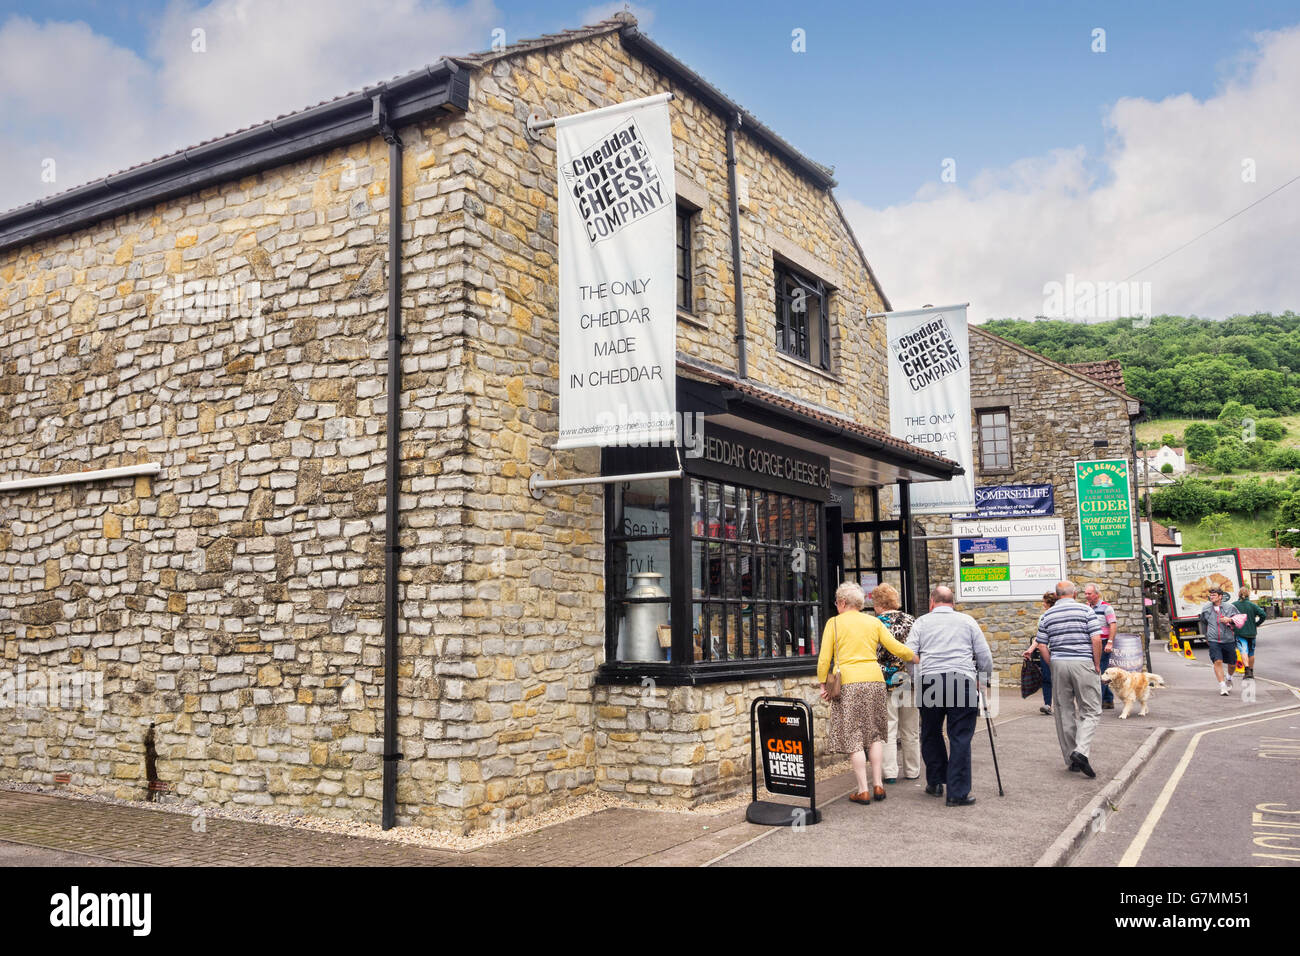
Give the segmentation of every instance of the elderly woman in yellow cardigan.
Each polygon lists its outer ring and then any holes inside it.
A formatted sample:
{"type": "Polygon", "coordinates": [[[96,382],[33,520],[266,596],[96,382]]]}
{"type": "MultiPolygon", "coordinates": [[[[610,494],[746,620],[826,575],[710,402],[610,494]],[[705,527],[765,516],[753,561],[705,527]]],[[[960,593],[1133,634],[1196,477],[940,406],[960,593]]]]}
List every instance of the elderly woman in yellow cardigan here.
{"type": "Polygon", "coordinates": [[[887,736],[888,693],[877,657],[877,648],[882,645],[904,662],[913,662],[915,652],[896,640],[878,618],[863,613],[865,594],[858,584],[847,582],[840,585],[835,594],[837,614],[828,621],[823,633],[818,665],[818,679],[823,699],[827,699],[825,683],[833,667],[840,673],[842,688],[839,698],[832,701],[828,745],[830,752],[849,752],[858,790],[849,797],[851,801],[861,804],[884,800],[886,795],[882,779],[883,746],[887,736]],[[874,786],[869,788],[866,768],[869,751],[874,786]]]}

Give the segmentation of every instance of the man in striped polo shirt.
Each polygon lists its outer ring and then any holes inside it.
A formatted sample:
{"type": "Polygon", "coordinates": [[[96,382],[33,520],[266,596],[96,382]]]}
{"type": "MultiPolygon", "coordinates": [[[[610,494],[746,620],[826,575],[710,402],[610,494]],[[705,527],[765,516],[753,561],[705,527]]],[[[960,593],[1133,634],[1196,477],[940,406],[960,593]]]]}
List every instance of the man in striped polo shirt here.
{"type": "Polygon", "coordinates": [[[1041,655],[1051,668],[1054,702],[1053,708],[1059,744],[1070,771],[1096,777],[1089,761],[1090,744],[1100,719],[1101,705],[1100,663],[1104,638],[1101,621],[1093,609],[1075,599],[1077,588],[1071,581],[1060,581],[1056,588],[1058,602],[1041,616],[1036,637],[1041,655]]]}

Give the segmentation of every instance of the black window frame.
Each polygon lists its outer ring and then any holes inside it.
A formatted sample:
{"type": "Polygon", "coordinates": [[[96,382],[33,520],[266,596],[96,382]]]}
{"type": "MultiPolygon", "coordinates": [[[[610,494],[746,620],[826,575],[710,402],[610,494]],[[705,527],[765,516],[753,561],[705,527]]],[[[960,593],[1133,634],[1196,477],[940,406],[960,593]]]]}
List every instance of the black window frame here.
{"type": "MultiPolygon", "coordinates": [[[[1010,407],[1006,406],[990,406],[975,409],[976,423],[976,441],[979,453],[980,474],[1008,474],[1013,472],[1015,467],[1014,445],[1011,427],[1010,407]],[[996,445],[1005,442],[1006,465],[990,464],[985,459],[985,445],[986,441],[996,445]],[[1001,427],[995,420],[986,426],[984,419],[985,415],[995,416],[999,414],[1005,415],[1006,438],[999,438],[992,434],[986,439],[986,427],[993,429],[1001,427]]],[[[996,446],[993,452],[995,456],[1000,454],[996,446]]]]}
{"type": "Polygon", "coordinates": [[[685,275],[679,270],[676,275],[677,285],[676,291],[677,309],[690,315],[695,316],[694,241],[695,217],[698,210],[679,201],[676,206],[675,246],[676,250],[675,268],[679,268],[681,260],[685,258],[685,275]],[[685,287],[685,305],[682,300],[683,296],[682,289],[683,282],[685,287]]]}
{"type": "Polygon", "coordinates": [[[805,364],[829,372],[831,368],[830,297],[833,290],[826,282],[777,257],[774,261],[775,287],[775,342],[778,351],[805,364]],[[804,310],[795,308],[794,290],[801,287],[804,291],[804,310]],[[811,300],[816,303],[817,329],[811,328],[810,318],[815,311],[806,304],[811,300]],[[814,359],[813,342],[817,341],[818,354],[814,359]]]}
{"type": "MultiPolygon", "coordinates": [[[[604,486],[605,659],[596,672],[597,684],[641,684],[647,678],[662,686],[684,686],[732,681],[800,677],[816,673],[820,631],[814,637],[807,655],[735,657],[724,660],[695,660],[693,636],[693,594],[691,581],[692,511],[689,482],[693,479],[748,488],[754,487],[688,473],[682,478],[669,480],[670,546],[670,620],[672,628],[671,660],[659,661],[616,661],[619,605],[627,601],[612,600],[615,553],[609,542],[615,509],[613,483],[604,486]]],[[[601,456],[602,475],[613,475],[665,470],[678,466],[674,448],[603,448],[601,456]]],[[[818,538],[816,556],[817,629],[823,628],[827,617],[827,586],[829,570],[826,536],[827,505],[822,502],[761,488],[767,494],[778,494],[809,502],[818,538]]]]}

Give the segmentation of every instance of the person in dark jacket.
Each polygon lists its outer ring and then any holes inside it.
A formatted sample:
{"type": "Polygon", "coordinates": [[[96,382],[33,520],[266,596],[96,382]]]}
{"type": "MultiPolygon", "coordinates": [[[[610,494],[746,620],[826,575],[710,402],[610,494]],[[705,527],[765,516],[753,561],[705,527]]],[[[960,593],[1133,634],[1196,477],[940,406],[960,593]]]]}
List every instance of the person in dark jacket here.
{"type": "Polygon", "coordinates": [[[1246,614],[1247,620],[1237,631],[1238,644],[1244,659],[1244,678],[1253,678],[1256,639],[1258,625],[1263,623],[1267,616],[1261,607],[1250,600],[1250,588],[1242,586],[1239,591],[1238,598],[1234,603],[1239,612],[1246,614]]]}
{"type": "MultiPolygon", "coordinates": [[[[1037,659],[1042,681],[1043,704],[1040,708],[1040,713],[1052,716],[1052,697],[1051,668],[1039,652],[1037,659]]],[[[1050,609],[1057,601],[1056,591],[1046,591],[1041,599],[1045,611],[1050,609]]],[[[1036,638],[1031,638],[1030,646],[1023,652],[1023,658],[1028,662],[1037,652],[1037,643],[1036,638]]]]}

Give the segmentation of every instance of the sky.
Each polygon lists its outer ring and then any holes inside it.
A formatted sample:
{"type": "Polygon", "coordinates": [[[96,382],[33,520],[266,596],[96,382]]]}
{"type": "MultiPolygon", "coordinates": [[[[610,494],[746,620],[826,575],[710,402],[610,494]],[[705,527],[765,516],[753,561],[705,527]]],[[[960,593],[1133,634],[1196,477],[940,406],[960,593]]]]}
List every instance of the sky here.
{"type": "MultiPolygon", "coordinates": [[[[838,196],[894,308],[971,302],[971,318],[1056,316],[1082,321],[1146,312],[1209,316],[1297,309],[1300,272],[1294,265],[1300,221],[1300,131],[1300,2],[909,2],[663,2],[631,3],[643,31],[813,159],[835,168],[838,196]]],[[[416,68],[445,54],[484,50],[502,30],[508,42],[597,21],[625,5],[519,0],[0,0],[0,209],[11,208],[128,166],[416,68]]]]}

